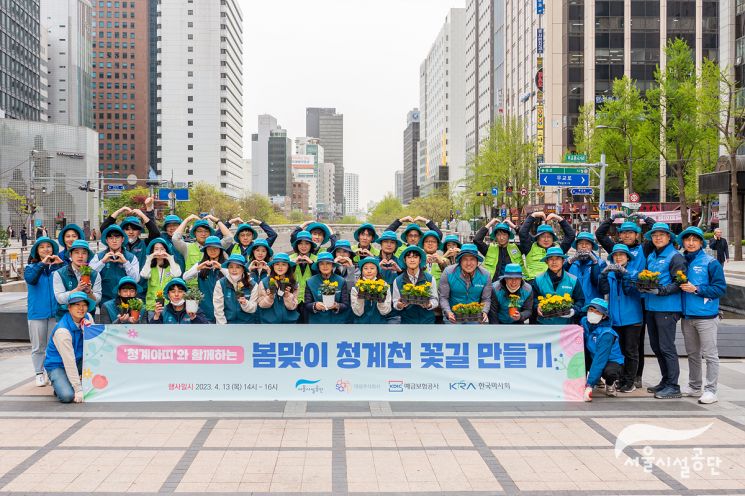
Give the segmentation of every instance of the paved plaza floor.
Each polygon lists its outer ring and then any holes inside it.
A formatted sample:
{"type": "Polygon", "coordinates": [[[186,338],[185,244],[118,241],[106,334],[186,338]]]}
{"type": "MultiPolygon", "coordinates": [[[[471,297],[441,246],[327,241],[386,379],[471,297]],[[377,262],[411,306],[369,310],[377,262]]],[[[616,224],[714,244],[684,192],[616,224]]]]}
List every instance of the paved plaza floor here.
{"type": "MultiPolygon", "coordinates": [[[[109,403],[60,405],[49,389],[32,386],[30,359],[25,351],[0,354],[0,494],[180,493],[309,494],[458,494],[481,495],[520,494],[745,494],[745,360],[727,360],[722,363],[719,404],[701,405],[694,399],[659,401],[642,391],[607,399],[599,390],[593,403],[391,402],[293,402],[109,403]],[[620,431],[634,424],[657,426],[675,432],[706,430],[688,440],[643,439],[615,448],[620,431]]],[[[646,383],[656,382],[656,363],[648,357],[646,383]]],[[[681,361],[682,377],[687,377],[686,361],[681,361]]]]}

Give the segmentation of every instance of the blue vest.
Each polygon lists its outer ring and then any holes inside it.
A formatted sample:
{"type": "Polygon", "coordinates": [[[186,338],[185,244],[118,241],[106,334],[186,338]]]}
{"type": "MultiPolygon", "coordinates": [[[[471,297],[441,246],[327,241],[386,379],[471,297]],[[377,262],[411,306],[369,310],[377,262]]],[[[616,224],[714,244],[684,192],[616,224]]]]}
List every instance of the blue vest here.
{"type": "MultiPolygon", "coordinates": [[[[386,324],[387,322],[386,316],[383,316],[378,309],[378,304],[376,301],[364,300],[364,310],[362,316],[358,316],[352,312],[352,323],[357,324],[386,324]]],[[[389,286],[388,294],[392,293],[389,286]]]]}
{"type": "MultiPolygon", "coordinates": [[[[275,295],[272,307],[268,308],[257,307],[258,321],[263,324],[276,324],[293,323],[297,322],[299,315],[298,309],[290,311],[286,308],[283,297],[275,295]]],[[[264,288],[269,288],[269,279],[266,275],[261,281],[264,288]]]]}
{"type": "MultiPolygon", "coordinates": [[[[83,354],[83,344],[84,340],[83,331],[79,326],[75,324],[69,313],[66,313],[59,321],[53,330],[49,337],[49,341],[46,350],[46,358],[44,364],[45,370],[49,371],[55,369],[64,367],[62,358],[53,340],[54,335],[59,328],[63,328],[68,330],[72,337],[73,350],[74,350],[76,361],[82,360],[83,354]]],[[[91,318],[88,313],[85,318],[91,318]]]]}
{"type": "MultiPolygon", "coordinates": [[[[384,279],[389,286],[392,286],[399,274],[395,270],[391,270],[381,267],[380,270],[381,277],[384,279]]],[[[395,255],[391,259],[401,265],[400,260],[395,255]]],[[[377,257],[382,261],[382,256],[377,257]]]]}
{"type": "MultiPolygon", "coordinates": [[[[673,257],[680,254],[674,247],[671,242],[659,255],[654,250],[647,258],[647,269],[653,272],[660,272],[659,279],[660,286],[666,286],[672,283],[673,279],[670,273],[670,264],[673,257]]],[[[671,295],[663,296],[650,294],[646,294],[647,308],[648,311],[664,312],[682,312],[682,298],[680,292],[671,295]]]]}
{"type": "Polygon", "coordinates": [[[37,320],[53,318],[56,313],[58,305],[54,294],[53,285],[53,272],[64,266],[60,264],[50,266],[40,262],[27,265],[24,271],[24,277],[27,283],[28,292],[27,299],[27,315],[29,320],[37,320]],[[33,284],[30,282],[33,278],[37,281],[33,284]]]}
{"type": "MultiPolygon", "coordinates": [[[[639,324],[643,323],[643,316],[641,300],[641,295],[631,283],[628,295],[623,292],[624,279],[619,280],[616,272],[608,272],[609,293],[608,297],[610,318],[613,326],[623,326],[639,324]]],[[[636,274],[629,271],[626,277],[631,277],[636,278],[636,274]]]]}
{"type": "MultiPolygon", "coordinates": [[[[221,286],[223,293],[223,312],[228,324],[245,324],[258,322],[256,313],[247,313],[242,310],[238,301],[239,296],[232,285],[226,278],[221,278],[217,284],[221,286]]],[[[249,288],[243,288],[244,296],[249,300],[251,292],[249,288]]]]}
{"type": "Polygon", "coordinates": [[[590,301],[595,298],[602,298],[597,285],[598,280],[600,273],[606,264],[602,259],[597,264],[591,260],[587,261],[581,261],[577,260],[569,267],[568,272],[577,278],[583,291],[586,301],[590,301]]]}
{"type": "MultiPolygon", "coordinates": [[[[498,321],[502,324],[522,324],[522,321],[515,321],[510,317],[509,312],[510,305],[509,292],[504,284],[498,290],[498,286],[502,284],[498,281],[495,281],[492,285],[493,292],[496,298],[498,305],[498,321]]],[[[519,303],[517,307],[518,310],[522,309],[525,302],[530,296],[532,293],[532,288],[528,283],[523,283],[521,287],[516,294],[519,296],[519,303]]]]}
{"type": "MultiPolygon", "coordinates": [[[[535,296],[536,298],[540,295],[546,297],[548,294],[559,295],[569,294],[571,296],[578,281],[576,277],[564,270],[562,278],[556,288],[554,288],[548,271],[541,274],[536,278],[536,283],[540,294],[535,296]]],[[[555,317],[549,318],[537,317],[538,324],[548,325],[566,325],[572,323],[573,317],[569,318],[565,317],[555,317]]]]}
{"type": "Polygon", "coordinates": [[[161,322],[164,324],[191,324],[192,322],[188,314],[185,309],[178,313],[181,315],[178,315],[174,312],[170,303],[163,308],[163,312],[161,314],[161,322]]]}
{"type": "MultiPolygon", "coordinates": [[[[343,324],[348,322],[349,318],[348,314],[349,310],[346,312],[342,311],[337,314],[335,311],[309,312],[308,317],[310,324],[343,324]]],[[[316,274],[309,279],[306,284],[310,288],[314,302],[322,302],[323,300],[320,290],[323,280],[321,274],[316,274]]],[[[346,291],[346,286],[344,278],[336,274],[332,274],[329,280],[338,282],[338,287],[335,296],[335,301],[341,304],[342,296],[342,291],[346,291]]]]}
{"type": "MultiPolygon", "coordinates": [[[[632,272],[639,273],[646,269],[646,258],[644,255],[643,244],[639,244],[633,247],[629,247],[629,250],[632,254],[634,258],[630,260],[626,267],[627,271],[631,273],[632,272]]],[[[613,261],[609,256],[609,263],[613,261]]]]}
{"type": "MultiPolygon", "coordinates": [[[[401,317],[401,324],[435,324],[435,314],[434,310],[428,310],[418,305],[409,305],[398,313],[401,317]]],[[[402,289],[404,285],[410,282],[407,273],[405,271],[394,280],[397,286],[400,294],[402,294],[402,289]]],[[[427,282],[432,282],[433,276],[426,272],[420,270],[417,286],[427,282]]]]}
{"type": "Polygon", "coordinates": [[[449,304],[452,307],[458,304],[467,304],[477,302],[481,302],[481,296],[484,288],[489,282],[488,272],[481,270],[477,267],[470,285],[467,285],[462,276],[462,269],[458,265],[452,272],[448,274],[448,281],[450,288],[449,304]]]}
{"type": "MultiPolygon", "coordinates": [[[[72,265],[67,265],[54,272],[59,273],[66,292],[71,291],[78,286],[78,279],[72,268],[72,265]]],[[[60,321],[67,312],[66,306],[57,304],[57,320],[60,321]]],[[[91,286],[94,285],[99,276],[97,271],[93,270],[91,273],[91,286]]]]}
{"type": "MultiPolygon", "coordinates": [[[[107,262],[99,272],[101,279],[101,284],[102,294],[101,303],[117,298],[116,287],[122,278],[128,276],[122,263],[111,262],[107,262]]],[[[126,250],[121,251],[126,260],[131,263],[135,259],[134,255],[126,250]]],[[[110,251],[108,249],[96,255],[96,260],[101,260],[110,251]]]]}
{"type": "MultiPolygon", "coordinates": [[[[699,317],[711,317],[719,314],[719,298],[711,299],[700,296],[692,293],[682,292],[682,299],[683,311],[685,316],[694,318],[699,317]]],[[[690,283],[695,286],[710,284],[709,271],[709,264],[716,260],[705,253],[703,248],[688,265],[687,276],[690,283]]]]}
{"type": "Polygon", "coordinates": [[[594,358],[597,350],[597,342],[604,334],[610,334],[614,337],[610,354],[608,358],[608,362],[614,362],[620,364],[624,364],[624,357],[620,349],[618,333],[608,324],[608,320],[607,319],[592,328],[591,324],[585,322],[588,337],[585,341],[585,346],[590,354],[590,356],[594,358]]]}
{"type": "Polygon", "coordinates": [[[199,307],[210,322],[215,322],[213,297],[214,289],[219,280],[222,278],[222,272],[217,269],[208,269],[206,278],[203,278],[199,275],[197,275],[198,286],[199,290],[203,293],[204,297],[200,302],[199,307]]]}

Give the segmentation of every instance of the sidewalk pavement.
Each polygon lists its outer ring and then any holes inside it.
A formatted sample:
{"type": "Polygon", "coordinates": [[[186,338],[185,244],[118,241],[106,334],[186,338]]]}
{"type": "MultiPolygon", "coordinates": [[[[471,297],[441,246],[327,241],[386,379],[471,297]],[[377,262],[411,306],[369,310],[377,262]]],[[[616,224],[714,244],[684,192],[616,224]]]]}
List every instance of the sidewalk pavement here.
{"type": "MultiPolygon", "coordinates": [[[[694,399],[656,400],[643,391],[608,399],[598,390],[594,403],[384,402],[279,402],[105,403],[61,405],[50,395],[50,387],[37,388],[31,384],[31,363],[26,353],[0,358],[0,492],[9,494],[123,492],[151,493],[354,494],[471,494],[476,495],[537,494],[731,494],[745,490],[745,360],[725,360],[721,365],[720,403],[700,406],[694,399]],[[643,440],[615,450],[618,433],[634,423],[678,430],[706,429],[700,436],[680,441],[643,440]],[[644,455],[659,465],[644,470],[644,455]]],[[[646,382],[657,383],[656,364],[648,358],[646,382]]],[[[681,361],[682,377],[687,377],[686,361],[681,361]]]]}

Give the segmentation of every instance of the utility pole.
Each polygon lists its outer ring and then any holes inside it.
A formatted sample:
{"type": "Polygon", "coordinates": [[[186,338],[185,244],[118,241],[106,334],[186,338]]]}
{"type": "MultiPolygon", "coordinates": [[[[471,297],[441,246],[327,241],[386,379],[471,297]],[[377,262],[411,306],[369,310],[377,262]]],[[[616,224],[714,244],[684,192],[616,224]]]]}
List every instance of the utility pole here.
{"type": "MultiPolygon", "coordinates": [[[[599,178],[599,200],[601,205],[605,205],[606,181],[606,154],[602,152],[599,165],[600,169],[599,178]]],[[[601,221],[604,220],[605,214],[604,215],[605,210],[599,210],[599,218],[601,221]]]]}

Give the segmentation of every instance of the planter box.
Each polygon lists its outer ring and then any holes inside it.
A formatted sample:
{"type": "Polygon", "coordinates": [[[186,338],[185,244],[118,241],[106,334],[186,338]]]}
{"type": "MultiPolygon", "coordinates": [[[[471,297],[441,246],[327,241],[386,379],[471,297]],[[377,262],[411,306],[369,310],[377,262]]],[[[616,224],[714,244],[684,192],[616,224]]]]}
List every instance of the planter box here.
{"type": "Polygon", "coordinates": [[[407,304],[412,305],[420,305],[425,307],[429,305],[430,297],[425,297],[411,296],[401,295],[401,301],[407,304]]]}
{"type": "Polygon", "coordinates": [[[567,317],[571,311],[571,307],[570,309],[552,312],[550,313],[544,313],[543,318],[567,317]]]}
{"type": "Polygon", "coordinates": [[[659,286],[660,287],[658,282],[644,281],[636,281],[635,284],[636,288],[640,290],[644,290],[659,289],[659,286]]]}
{"type": "Polygon", "coordinates": [[[360,299],[377,302],[381,303],[385,301],[386,297],[386,295],[375,295],[368,293],[358,293],[358,299],[360,299]]]}
{"type": "Polygon", "coordinates": [[[457,323],[480,323],[483,318],[482,313],[476,314],[466,314],[460,315],[456,313],[455,316],[457,323]]]}

